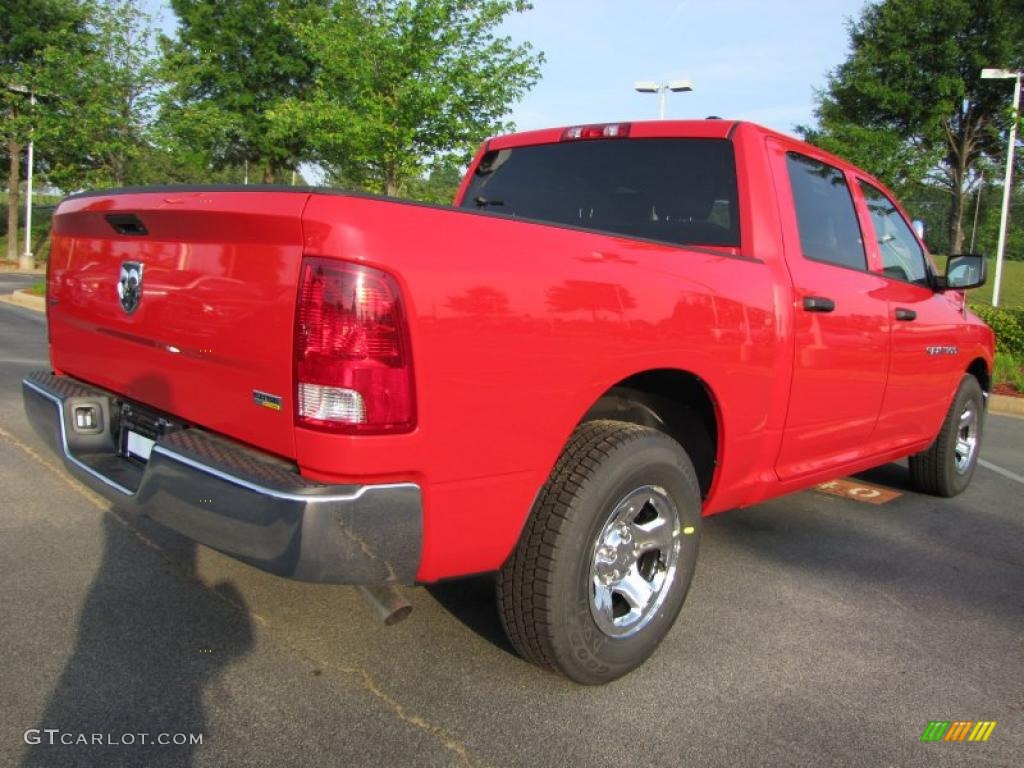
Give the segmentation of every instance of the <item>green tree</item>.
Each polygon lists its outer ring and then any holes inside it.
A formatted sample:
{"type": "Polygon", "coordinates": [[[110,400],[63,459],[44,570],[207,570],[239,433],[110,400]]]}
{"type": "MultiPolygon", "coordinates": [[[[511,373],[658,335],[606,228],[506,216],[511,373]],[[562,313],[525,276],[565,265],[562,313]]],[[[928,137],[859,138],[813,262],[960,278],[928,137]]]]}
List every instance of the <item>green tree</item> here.
{"type": "MultiPolygon", "coordinates": [[[[463,178],[464,168],[451,157],[439,159],[425,170],[422,174],[408,178],[402,184],[398,192],[399,196],[406,199],[443,205],[451,204],[463,178]]],[[[328,171],[325,182],[331,186],[349,189],[365,188],[365,175],[361,174],[358,180],[351,179],[336,171],[328,171]]]]}
{"type": "MultiPolygon", "coordinates": [[[[978,223],[975,242],[975,251],[991,257],[996,255],[1002,198],[1002,184],[985,184],[981,187],[980,202],[978,209],[978,223]]],[[[1024,261],[1024,224],[1019,216],[1015,217],[1011,215],[1008,221],[1006,246],[1004,257],[1009,260],[1024,261]]],[[[975,190],[965,210],[965,242],[969,242],[969,234],[972,228],[976,205],[980,199],[975,190]]],[[[1024,210],[1024,192],[1020,185],[1016,185],[1011,198],[1010,213],[1024,210]]],[[[994,169],[993,177],[1001,177],[1002,168],[994,169]]]]}
{"type": "Polygon", "coordinates": [[[952,252],[962,250],[964,199],[976,181],[975,166],[982,157],[1006,151],[999,134],[1008,124],[1009,91],[1005,82],[980,80],[982,67],[1020,68],[1024,63],[1024,2],[1020,0],[886,0],[866,6],[858,20],[849,23],[851,52],[846,61],[830,74],[827,87],[818,97],[818,129],[802,128],[805,138],[855,162],[900,190],[925,180],[945,190],[950,199],[945,223],[952,252]]]}
{"type": "Polygon", "coordinates": [[[425,169],[452,156],[460,162],[487,136],[510,127],[504,119],[512,105],[538,81],[543,55],[534,53],[528,43],[516,44],[495,31],[509,14],[527,11],[531,5],[521,0],[333,0],[328,11],[295,26],[315,65],[315,86],[307,96],[297,95],[284,101],[273,114],[274,131],[308,136],[314,157],[333,175],[355,185],[392,195],[401,194],[403,185],[422,176],[425,169]]]}
{"type": "Polygon", "coordinates": [[[88,46],[80,52],[55,51],[50,54],[51,89],[62,88],[66,93],[51,106],[57,119],[50,119],[39,133],[40,156],[49,181],[67,191],[89,187],[116,186],[138,183],[151,163],[156,150],[149,135],[153,116],[157,77],[157,65],[150,17],[138,9],[135,0],[102,0],[91,7],[88,46]]]}
{"type": "Polygon", "coordinates": [[[162,100],[161,121],[183,144],[205,153],[216,168],[246,164],[262,168],[263,181],[270,183],[296,168],[306,149],[306,138],[300,131],[284,129],[278,122],[272,132],[269,116],[287,98],[304,98],[312,82],[312,64],[294,30],[313,10],[323,6],[327,0],[233,0],[229,2],[210,2],[206,0],[171,0],[171,5],[179,20],[178,39],[161,38],[164,74],[170,85],[162,100]]]}
{"type": "Polygon", "coordinates": [[[86,46],[89,6],[72,0],[0,0],[0,100],[0,136],[8,163],[7,198],[7,259],[18,259],[17,231],[22,150],[35,130],[39,130],[47,118],[51,108],[67,90],[55,75],[54,64],[59,52],[63,58],[70,58],[86,46]],[[55,84],[60,86],[56,92],[52,90],[55,84]],[[39,97],[30,99],[30,93],[39,97]]]}
{"type": "Polygon", "coordinates": [[[430,168],[426,175],[408,180],[401,191],[403,196],[413,200],[447,205],[451,204],[462,181],[465,169],[449,158],[441,160],[430,168]]]}

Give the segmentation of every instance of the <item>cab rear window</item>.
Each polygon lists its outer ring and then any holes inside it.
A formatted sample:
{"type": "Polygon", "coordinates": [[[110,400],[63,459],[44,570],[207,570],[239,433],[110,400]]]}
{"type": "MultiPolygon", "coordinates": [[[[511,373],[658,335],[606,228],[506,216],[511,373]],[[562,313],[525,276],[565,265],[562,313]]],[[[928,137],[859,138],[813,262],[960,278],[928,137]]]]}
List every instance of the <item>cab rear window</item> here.
{"type": "Polygon", "coordinates": [[[736,247],[740,245],[735,162],[732,143],[722,139],[675,138],[671,139],[616,139],[564,142],[491,151],[481,158],[461,207],[538,221],[579,227],[668,243],[736,247]]]}

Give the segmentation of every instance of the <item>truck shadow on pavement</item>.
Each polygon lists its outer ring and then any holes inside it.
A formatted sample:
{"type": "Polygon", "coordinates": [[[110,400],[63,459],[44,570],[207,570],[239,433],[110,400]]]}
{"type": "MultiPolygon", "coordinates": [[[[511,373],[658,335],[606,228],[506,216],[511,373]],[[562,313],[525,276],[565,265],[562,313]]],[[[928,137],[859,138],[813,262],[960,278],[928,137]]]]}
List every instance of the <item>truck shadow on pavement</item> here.
{"type": "Polygon", "coordinates": [[[475,576],[427,585],[426,590],[437,602],[444,609],[467,628],[499,649],[513,656],[517,655],[509,642],[501,624],[495,600],[495,577],[492,573],[475,576]]]}
{"type": "Polygon", "coordinates": [[[856,474],[851,477],[873,484],[882,485],[902,493],[914,494],[918,493],[913,487],[908,469],[903,463],[890,463],[856,474]]]}
{"type": "Polygon", "coordinates": [[[20,766],[127,765],[191,765],[199,745],[189,743],[192,736],[202,734],[202,743],[209,745],[213,738],[205,718],[203,697],[216,689],[221,671],[253,646],[253,630],[241,596],[232,583],[220,583],[213,592],[188,579],[195,557],[195,545],[183,539],[166,558],[152,546],[140,546],[140,534],[108,513],[103,515],[104,551],[101,564],[80,612],[76,643],[38,724],[40,743],[30,746],[20,766]],[[176,734],[185,734],[185,744],[159,744],[163,734],[172,742],[176,734]],[[53,737],[42,729],[60,729],[53,737]]]}

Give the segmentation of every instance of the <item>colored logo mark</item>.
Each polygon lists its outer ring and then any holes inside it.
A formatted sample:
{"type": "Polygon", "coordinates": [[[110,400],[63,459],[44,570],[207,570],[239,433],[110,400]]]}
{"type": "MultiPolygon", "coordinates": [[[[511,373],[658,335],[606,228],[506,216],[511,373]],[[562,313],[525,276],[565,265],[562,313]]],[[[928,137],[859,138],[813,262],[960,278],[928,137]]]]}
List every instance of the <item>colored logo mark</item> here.
{"type": "Polygon", "coordinates": [[[988,740],[996,725],[997,721],[930,721],[919,739],[924,742],[951,741],[958,741],[983,742],[988,740]]]}
{"type": "Polygon", "coordinates": [[[817,485],[816,490],[820,492],[839,497],[877,505],[883,504],[901,496],[902,494],[891,489],[858,481],[854,481],[843,479],[839,479],[817,485]]]}

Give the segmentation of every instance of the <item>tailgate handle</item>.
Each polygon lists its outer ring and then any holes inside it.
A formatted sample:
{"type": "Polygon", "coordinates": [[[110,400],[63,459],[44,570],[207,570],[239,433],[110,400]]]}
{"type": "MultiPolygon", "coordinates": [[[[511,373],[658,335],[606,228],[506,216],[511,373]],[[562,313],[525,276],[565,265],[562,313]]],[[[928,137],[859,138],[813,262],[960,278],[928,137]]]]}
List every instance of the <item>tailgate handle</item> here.
{"type": "Polygon", "coordinates": [[[136,236],[143,236],[148,234],[148,231],[141,219],[136,214],[106,214],[105,219],[118,234],[136,236]]]}

